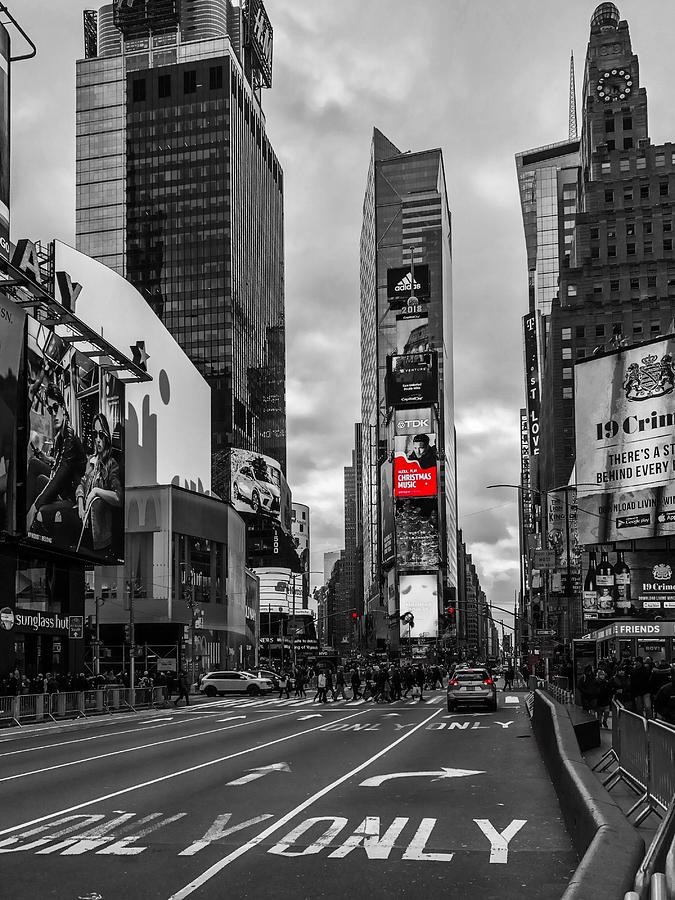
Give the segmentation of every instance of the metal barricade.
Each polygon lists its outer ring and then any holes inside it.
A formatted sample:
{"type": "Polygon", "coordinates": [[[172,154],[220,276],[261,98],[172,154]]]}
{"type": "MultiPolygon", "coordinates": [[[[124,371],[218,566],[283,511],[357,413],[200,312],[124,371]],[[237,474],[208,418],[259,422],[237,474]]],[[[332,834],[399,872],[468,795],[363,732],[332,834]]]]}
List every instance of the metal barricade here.
{"type": "Polygon", "coordinates": [[[665,810],[675,795],[675,728],[659,721],[647,720],[647,739],[649,744],[650,772],[649,793],[651,798],[665,810]]]}
{"type": "MultiPolygon", "coordinates": [[[[621,734],[620,723],[620,715],[623,707],[614,700],[611,704],[612,716],[612,746],[600,759],[592,768],[592,771],[604,772],[608,767],[614,763],[618,764],[620,755],[620,738],[621,734]]],[[[608,783],[617,769],[613,769],[603,781],[603,786],[608,783]]]]}
{"type": "Polygon", "coordinates": [[[49,695],[51,699],[50,711],[53,718],[63,718],[84,717],[85,714],[82,706],[83,698],[83,692],[68,691],[49,695]]]}
{"type": "Polygon", "coordinates": [[[133,703],[134,708],[149,708],[152,706],[153,696],[153,688],[136,688],[133,703]]]}
{"type": "Polygon", "coordinates": [[[16,718],[19,725],[25,722],[42,722],[45,718],[54,719],[50,707],[50,695],[44,694],[28,694],[26,695],[21,695],[15,698],[16,718]]]}
{"type": "Polygon", "coordinates": [[[646,721],[643,717],[620,708],[621,752],[619,758],[619,765],[605,783],[606,788],[610,790],[622,781],[637,793],[641,793],[640,798],[629,813],[643,803],[648,795],[649,773],[649,761],[646,721]]]}
{"type": "Polygon", "coordinates": [[[166,686],[158,686],[153,688],[153,694],[152,705],[156,707],[159,706],[164,706],[168,701],[168,690],[166,686]]]}
{"type": "Polygon", "coordinates": [[[13,696],[4,696],[0,698],[0,726],[15,724],[20,724],[15,715],[15,702],[16,698],[13,696]]]}

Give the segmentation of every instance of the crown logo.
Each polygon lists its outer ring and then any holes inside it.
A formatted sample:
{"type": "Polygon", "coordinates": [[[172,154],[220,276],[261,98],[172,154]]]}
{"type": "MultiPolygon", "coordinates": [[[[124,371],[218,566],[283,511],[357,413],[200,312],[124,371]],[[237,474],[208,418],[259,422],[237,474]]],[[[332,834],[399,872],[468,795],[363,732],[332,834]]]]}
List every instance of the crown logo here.
{"type": "Polygon", "coordinates": [[[623,385],[627,400],[638,401],[646,400],[673,392],[675,385],[675,367],[671,354],[667,353],[662,356],[660,360],[653,354],[642,357],[641,364],[633,363],[627,367],[623,385]]]}
{"type": "Polygon", "coordinates": [[[669,581],[672,577],[672,570],[670,565],[663,563],[655,565],[652,570],[654,579],[660,581],[669,581]]]}

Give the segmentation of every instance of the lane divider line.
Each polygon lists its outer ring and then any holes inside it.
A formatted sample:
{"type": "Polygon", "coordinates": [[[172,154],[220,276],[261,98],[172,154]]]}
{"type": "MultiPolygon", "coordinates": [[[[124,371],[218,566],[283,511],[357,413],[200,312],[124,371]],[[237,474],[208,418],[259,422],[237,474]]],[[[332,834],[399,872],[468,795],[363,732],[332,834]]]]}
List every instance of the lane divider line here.
{"type": "Polygon", "coordinates": [[[315,802],[386,754],[399,744],[406,740],[436,717],[442,710],[437,710],[409,731],[405,732],[402,736],[350,771],[314,794],[247,842],[208,868],[199,876],[177,892],[171,895],[167,900],[183,900],[210,880],[224,868],[261,843],[268,837],[286,825],[297,815],[305,810],[315,802]]]}
{"type": "MultiPolygon", "coordinates": [[[[203,769],[286,741],[298,737],[317,731],[325,727],[323,723],[317,726],[306,729],[221,757],[180,770],[103,795],[45,815],[23,823],[0,830],[0,837],[79,810],[97,803],[101,803],[117,797],[203,769]]],[[[236,728],[249,723],[241,723],[216,730],[221,731],[231,728],[236,728]]],[[[354,713],[343,718],[345,720],[357,717],[363,713],[354,713]]],[[[294,713],[289,713],[276,716],[270,718],[280,718],[294,713]]],[[[268,719],[262,719],[258,722],[268,721],[268,719]]]]}

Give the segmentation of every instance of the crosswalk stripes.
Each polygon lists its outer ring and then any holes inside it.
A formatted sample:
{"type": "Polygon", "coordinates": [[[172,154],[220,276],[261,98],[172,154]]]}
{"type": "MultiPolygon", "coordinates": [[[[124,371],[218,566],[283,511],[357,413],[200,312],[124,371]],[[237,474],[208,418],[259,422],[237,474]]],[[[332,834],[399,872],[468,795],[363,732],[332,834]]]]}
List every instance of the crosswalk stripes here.
{"type": "MultiPolygon", "coordinates": [[[[316,704],[315,697],[310,697],[299,699],[282,699],[268,696],[255,698],[245,697],[235,697],[214,701],[207,707],[200,705],[193,705],[184,711],[189,712],[200,713],[209,712],[218,713],[225,710],[250,708],[273,707],[278,709],[310,707],[316,704]]],[[[339,703],[347,708],[358,706],[373,700],[360,698],[358,700],[334,701],[328,705],[334,706],[339,703]]],[[[431,696],[427,695],[424,702],[425,705],[437,705],[443,703],[446,694],[439,692],[431,696]]],[[[398,701],[393,701],[387,706],[419,706],[420,700],[405,697],[398,701]]]]}

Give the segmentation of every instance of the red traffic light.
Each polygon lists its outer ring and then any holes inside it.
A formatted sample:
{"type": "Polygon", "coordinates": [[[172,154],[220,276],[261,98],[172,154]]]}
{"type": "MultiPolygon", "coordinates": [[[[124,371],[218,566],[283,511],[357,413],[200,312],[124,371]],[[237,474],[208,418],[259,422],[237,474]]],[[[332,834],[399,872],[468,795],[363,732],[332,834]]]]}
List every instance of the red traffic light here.
{"type": "Polygon", "coordinates": [[[359,616],[358,612],[352,610],[351,617],[353,620],[357,620],[359,617],[359,616]]]}
{"type": "Polygon", "coordinates": [[[446,608],[446,614],[449,616],[453,617],[455,614],[455,608],[454,606],[450,606],[446,608]]]}

